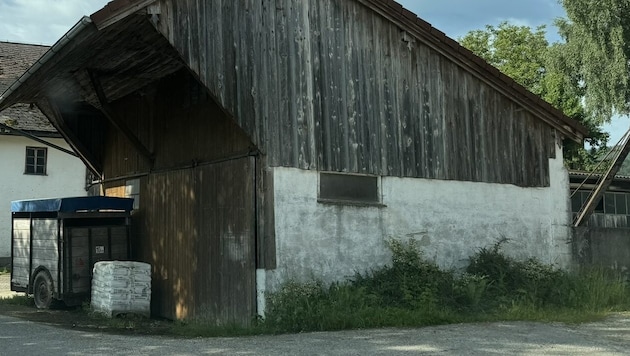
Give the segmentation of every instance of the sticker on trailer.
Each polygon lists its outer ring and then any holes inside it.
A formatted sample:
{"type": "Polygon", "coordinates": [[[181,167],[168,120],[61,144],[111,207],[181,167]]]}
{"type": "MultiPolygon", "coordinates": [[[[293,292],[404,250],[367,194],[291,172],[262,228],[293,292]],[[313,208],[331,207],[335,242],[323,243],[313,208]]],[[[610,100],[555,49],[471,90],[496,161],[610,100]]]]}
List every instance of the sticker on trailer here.
{"type": "Polygon", "coordinates": [[[96,246],[96,254],[104,254],[105,252],[105,246],[96,246]]]}

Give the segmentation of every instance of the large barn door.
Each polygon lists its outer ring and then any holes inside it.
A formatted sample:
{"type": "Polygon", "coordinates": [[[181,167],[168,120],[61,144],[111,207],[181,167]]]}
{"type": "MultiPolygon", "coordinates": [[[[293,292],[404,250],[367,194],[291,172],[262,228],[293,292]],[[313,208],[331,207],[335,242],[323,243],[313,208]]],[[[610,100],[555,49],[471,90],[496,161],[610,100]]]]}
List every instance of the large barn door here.
{"type": "Polygon", "coordinates": [[[207,308],[219,323],[232,322],[243,325],[248,325],[256,314],[255,255],[255,157],[246,157],[236,160],[228,161],[198,168],[199,214],[201,235],[198,241],[199,260],[202,264],[204,272],[199,277],[207,282],[198,286],[196,295],[197,305],[203,309],[207,308]]]}
{"type": "Polygon", "coordinates": [[[220,324],[235,323],[245,325],[250,323],[256,312],[255,259],[255,157],[244,157],[237,159],[181,170],[152,174],[141,184],[140,209],[133,217],[135,223],[140,225],[139,257],[153,265],[152,307],[154,314],[174,319],[198,319],[220,324]]]}

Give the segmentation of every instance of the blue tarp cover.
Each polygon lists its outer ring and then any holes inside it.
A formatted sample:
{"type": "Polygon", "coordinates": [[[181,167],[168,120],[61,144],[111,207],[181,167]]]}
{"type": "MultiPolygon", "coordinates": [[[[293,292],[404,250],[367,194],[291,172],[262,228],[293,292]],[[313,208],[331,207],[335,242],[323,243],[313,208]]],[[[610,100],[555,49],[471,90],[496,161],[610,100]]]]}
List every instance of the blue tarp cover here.
{"type": "Polygon", "coordinates": [[[133,208],[133,199],[129,198],[120,198],[96,196],[92,197],[80,197],[62,198],[35,200],[24,200],[11,202],[11,212],[66,212],[89,211],[111,210],[124,211],[130,212],[133,208]]]}

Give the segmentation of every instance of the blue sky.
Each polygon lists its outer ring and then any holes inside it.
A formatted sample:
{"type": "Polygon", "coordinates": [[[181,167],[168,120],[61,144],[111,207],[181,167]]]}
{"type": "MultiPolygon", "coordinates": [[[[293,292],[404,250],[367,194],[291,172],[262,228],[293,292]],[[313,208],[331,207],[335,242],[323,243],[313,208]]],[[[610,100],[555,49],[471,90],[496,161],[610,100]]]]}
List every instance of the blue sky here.
{"type": "MultiPolygon", "coordinates": [[[[557,41],[558,37],[552,24],[554,19],[566,15],[557,0],[528,0],[524,1],[506,0],[398,0],[401,4],[451,37],[456,39],[464,35],[470,30],[481,29],[487,24],[496,25],[505,20],[513,24],[533,26],[548,25],[549,41],[557,41]]],[[[66,32],[84,15],[88,15],[103,7],[109,0],[0,0],[0,41],[8,41],[43,44],[52,44],[66,32]]],[[[605,128],[611,133],[611,143],[615,143],[627,129],[630,120],[618,118],[605,128]]]]}

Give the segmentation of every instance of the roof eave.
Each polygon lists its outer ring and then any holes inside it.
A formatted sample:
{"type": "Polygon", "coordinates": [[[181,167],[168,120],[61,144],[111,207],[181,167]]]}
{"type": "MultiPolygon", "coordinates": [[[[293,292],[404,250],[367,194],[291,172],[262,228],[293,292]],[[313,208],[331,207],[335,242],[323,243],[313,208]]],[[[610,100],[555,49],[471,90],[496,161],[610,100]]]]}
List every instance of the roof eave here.
{"type": "Polygon", "coordinates": [[[33,75],[39,70],[68,44],[72,42],[76,36],[93,23],[90,17],[84,16],[65,34],[39,59],[23,74],[0,95],[0,111],[1,111],[17,103],[17,100],[14,99],[14,95],[19,88],[33,75]]]}
{"type": "Polygon", "coordinates": [[[140,11],[158,0],[115,0],[110,2],[100,10],[92,14],[90,17],[93,22],[99,30],[103,29],[136,12],[140,11]]]}

